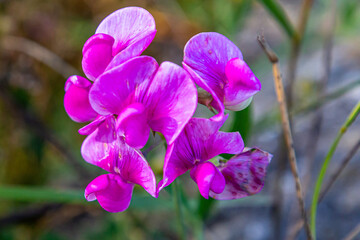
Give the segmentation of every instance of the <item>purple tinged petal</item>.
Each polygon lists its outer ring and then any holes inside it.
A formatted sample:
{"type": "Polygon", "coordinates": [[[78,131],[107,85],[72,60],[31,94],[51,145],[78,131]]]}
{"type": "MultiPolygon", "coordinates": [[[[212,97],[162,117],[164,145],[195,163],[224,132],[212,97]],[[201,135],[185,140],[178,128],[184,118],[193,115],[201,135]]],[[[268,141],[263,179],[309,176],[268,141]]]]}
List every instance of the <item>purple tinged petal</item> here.
{"type": "Polygon", "coordinates": [[[76,122],[83,122],[90,121],[96,118],[97,114],[92,108],[89,102],[89,91],[91,87],[91,82],[84,78],[79,76],[73,76],[69,77],[65,84],[64,108],[71,119],[76,122]]]}
{"type": "Polygon", "coordinates": [[[157,197],[156,190],[156,179],[154,174],[151,168],[141,152],[127,145],[122,137],[120,137],[117,142],[118,158],[117,159],[114,164],[113,171],[121,176],[125,181],[133,183],[140,185],[152,196],[157,197]]]}
{"type": "Polygon", "coordinates": [[[190,171],[190,175],[193,180],[197,183],[200,193],[204,198],[208,199],[210,190],[217,193],[220,193],[224,190],[225,186],[225,179],[223,175],[222,174],[213,163],[209,162],[205,162],[197,165],[190,171]]]}
{"type": "Polygon", "coordinates": [[[241,104],[252,97],[256,93],[261,90],[261,84],[257,77],[253,73],[246,63],[242,59],[238,58],[234,58],[229,61],[226,65],[225,71],[228,81],[228,83],[225,88],[225,97],[224,102],[225,108],[235,111],[241,110],[240,107],[244,107],[241,104]]]}
{"type": "Polygon", "coordinates": [[[115,120],[113,116],[107,117],[105,121],[104,121],[97,127],[95,131],[90,134],[84,141],[81,148],[81,153],[85,161],[89,163],[102,168],[107,171],[111,171],[113,162],[116,155],[114,151],[114,147],[117,137],[115,129],[115,120]]]}
{"type": "Polygon", "coordinates": [[[93,121],[87,125],[79,129],[78,132],[81,135],[88,135],[95,131],[102,122],[106,120],[109,116],[106,116],[98,115],[98,117],[93,121]]]}
{"type": "Polygon", "coordinates": [[[85,74],[90,80],[95,81],[96,78],[103,73],[108,65],[112,59],[112,49],[114,42],[114,38],[106,34],[100,34],[96,34],[89,38],[84,45],[83,50],[82,68],[85,74]]]}
{"type": "MultiPolygon", "coordinates": [[[[225,68],[228,61],[234,58],[238,58],[242,59],[242,55],[239,49],[228,38],[218,33],[210,32],[206,32],[195,35],[188,41],[184,49],[184,57],[183,64],[185,69],[191,74],[195,81],[200,87],[209,92],[214,97],[215,104],[219,106],[214,108],[219,112],[223,110],[221,105],[224,100],[224,89],[227,82],[225,72],[225,68]]],[[[221,119],[220,112],[215,119],[221,119]]]]}
{"type": "MultiPolygon", "coordinates": [[[[178,141],[175,141],[178,147],[174,150],[179,152],[191,149],[191,155],[194,162],[196,158],[196,160],[201,162],[206,161],[222,153],[235,154],[241,153],[244,147],[244,143],[239,133],[237,132],[230,133],[226,132],[220,132],[219,130],[224,123],[228,117],[226,114],[221,122],[212,121],[208,119],[196,118],[192,118],[189,122],[180,136],[178,141]]],[[[187,157],[189,158],[190,154],[187,157]]]]}
{"type": "Polygon", "coordinates": [[[133,44],[139,45],[131,50],[133,57],[140,55],[146,48],[151,42],[156,32],[155,23],[154,19],[150,13],[144,9],[137,7],[126,7],[128,8],[123,8],[116,11],[111,14],[104,19],[97,28],[96,33],[103,33],[107,34],[111,36],[115,39],[113,50],[113,56],[117,55],[120,52],[128,47],[132,47],[133,44]]]}
{"type": "Polygon", "coordinates": [[[208,152],[208,157],[209,159],[223,153],[232,154],[238,154],[242,152],[244,148],[244,143],[242,138],[239,132],[220,132],[220,131],[212,138],[210,150],[208,152]]]}
{"type": "Polygon", "coordinates": [[[200,77],[218,96],[222,101],[222,90],[226,82],[225,67],[229,60],[235,58],[242,58],[242,54],[235,44],[234,44],[227,38],[219,33],[211,32],[206,32],[195,35],[188,41],[184,49],[184,58],[183,62],[195,71],[200,77]]]}
{"type": "Polygon", "coordinates": [[[148,139],[150,132],[150,128],[147,122],[146,112],[143,104],[139,103],[135,103],[128,106],[122,111],[117,120],[117,128],[119,134],[125,137],[125,142],[130,146],[137,149],[140,149],[144,147],[148,139]]]}
{"type": "Polygon", "coordinates": [[[92,201],[97,199],[102,208],[109,212],[120,212],[125,210],[129,207],[132,195],[134,185],[126,182],[119,176],[115,174],[106,174],[97,177],[86,187],[85,192],[85,197],[88,201],[92,201]]]}
{"type": "Polygon", "coordinates": [[[112,68],[116,67],[130,59],[136,56],[139,56],[144,50],[151,42],[155,36],[156,32],[154,30],[154,32],[140,40],[139,41],[132,44],[121,51],[121,52],[114,56],[110,63],[108,65],[105,71],[111,70],[112,68]]]}
{"type": "Polygon", "coordinates": [[[151,83],[144,99],[144,103],[148,111],[149,124],[152,129],[163,134],[168,144],[172,144],[181,132],[184,127],[194,114],[197,104],[197,91],[195,85],[184,69],[174,63],[168,62],[164,62],[160,66],[154,78],[151,83]]]}
{"type": "Polygon", "coordinates": [[[64,90],[66,91],[64,92],[68,91],[71,86],[74,85],[80,88],[90,88],[92,84],[92,83],[85,78],[81,77],[82,76],[73,75],[68,78],[65,84],[64,90]]]}
{"type": "MultiPolygon", "coordinates": [[[[192,156],[190,154],[187,159],[187,157],[188,151],[181,152],[175,151],[174,153],[174,148],[178,148],[180,147],[175,147],[177,143],[175,142],[167,147],[167,148],[164,161],[163,174],[163,179],[159,181],[158,187],[157,194],[164,188],[172,183],[175,179],[189,170],[195,166],[194,161],[192,161],[192,156]],[[185,155],[180,155],[183,154],[185,155]]],[[[179,137],[179,139],[182,135],[182,133],[179,137]]],[[[184,142],[180,141],[180,144],[184,142]]]]}
{"type": "Polygon", "coordinates": [[[213,107],[218,113],[214,116],[209,119],[212,119],[214,121],[222,121],[222,120],[224,116],[224,106],[222,102],[218,97],[217,95],[209,85],[190,67],[185,63],[183,61],[183,66],[184,68],[189,74],[195,82],[198,85],[203,89],[210,93],[213,99],[210,105],[212,106],[206,106],[209,107],[213,107]]]}
{"type": "Polygon", "coordinates": [[[235,156],[225,163],[220,165],[219,169],[225,178],[226,183],[225,188],[223,192],[219,194],[214,192],[210,192],[210,196],[216,199],[221,200],[227,200],[236,199],[256,194],[256,193],[260,192],[263,187],[265,179],[266,169],[272,157],[272,155],[259,149],[255,148],[235,156]]]}
{"type": "Polygon", "coordinates": [[[240,51],[231,41],[221,34],[215,33],[200,33],[189,40],[184,49],[184,59],[183,64],[185,69],[189,72],[196,83],[202,88],[210,93],[213,97],[212,105],[219,113],[213,117],[216,121],[221,120],[221,112],[225,109],[236,111],[242,110],[250,104],[252,96],[262,88],[260,82],[256,77],[244,61],[240,51]]]}
{"type": "Polygon", "coordinates": [[[231,133],[219,132],[219,130],[228,117],[227,114],[221,122],[216,122],[208,119],[192,118],[186,126],[183,131],[172,145],[169,145],[165,156],[163,172],[163,180],[159,182],[159,187],[158,191],[172,183],[176,178],[192,168],[197,164],[204,162],[222,153],[236,154],[242,152],[244,145],[243,141],[239,133],[231,133]]]}
{"type": "Polygon", "coordinates": [[[136,102],[142,102],[151,81],[158,67],[156,60],[147,56],[143,56],[139,57],[136,57],[109,71],[101,75],[93,85],[89,95],[91,105],[100,115],[116,114],[120,114],[125,107],[130,104],[136,102]]]}

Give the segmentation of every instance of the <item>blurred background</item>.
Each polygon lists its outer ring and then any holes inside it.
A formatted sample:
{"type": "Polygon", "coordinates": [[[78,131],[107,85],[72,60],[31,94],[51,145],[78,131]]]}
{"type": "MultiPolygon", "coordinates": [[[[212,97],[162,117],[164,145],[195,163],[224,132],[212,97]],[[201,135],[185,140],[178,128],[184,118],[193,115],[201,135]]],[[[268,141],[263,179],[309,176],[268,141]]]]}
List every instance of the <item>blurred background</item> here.
{"type": "MultiPolygon", "coordinates": [[[[294,183],[288,162],[280,125],[280,116],[274,88],[271,64],[257,42],[257,35],[263,35],[279,57],[281,70],[286,84],[289,109],[291,114],[295,147],[307,207],[310,205],[314,184],[323,161],[337,132],[360,97],[360,2],[356,0],[331,1],[327,0],[155,0],[0,0],[0,240],[120,239],[179,239],[171,187],[155,201],[140,187],[136,189],[129,209],[123,213],[111,214],[104,211],[95,203],[87,203],[83,197],[83,190],[89,182],[101,173],[99,169],[88,164],[81,158],[80,147],[84,137],[76,132],[82,125],[70,120],[63,108],[64,84],[68,76],[76,74],[83,75],[81,65],[83,43],[91,36],[102,19],[115,10],[128,6],[144,7],[154,16],[157,27],[156,37],[145,53],[154,57],[159,61],[172,61],[181,65],[184,44],[195,34],[205,31],[215,31],[226,35],[240,48],[246,61],[262,83],[262,91],[256,95],[250,107],[238,113],[232,113],[225,127],[226,131],[240,131],[248,147],[255,146],[272,153],[274,157],[269,167],[264,189],[260,194],[235,201],[214,202],[200,199],[196,185],[187,176],[180,178],[182,209],[187,234],[184,239],[213,239],[217,240],[307,239],[301,224],[294,183]]],[[[341,239],[358,230],[360,221],[360,155],[356,153],[360,145],[360,121],[355,121],[341,141],[329,167],[324,186],[328,185],[332,175],[342,166],[342,171],[319,205],[317,225],[318,239],[341,239]]],[[[162,173],[163,146],[144,151],[159,180],[162,173]]],[[[159,140],[154,136],[149,145],[159,140]]]]}

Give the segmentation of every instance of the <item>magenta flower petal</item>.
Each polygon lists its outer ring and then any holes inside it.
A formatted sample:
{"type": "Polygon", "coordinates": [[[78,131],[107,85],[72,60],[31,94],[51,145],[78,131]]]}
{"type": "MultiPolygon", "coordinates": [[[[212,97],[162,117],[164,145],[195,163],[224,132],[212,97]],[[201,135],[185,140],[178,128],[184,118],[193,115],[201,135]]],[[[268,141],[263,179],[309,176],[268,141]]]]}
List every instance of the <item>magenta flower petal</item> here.
{"type": "Polygon", "coordinates": [[[195,85],[186,72],[179,66],[173,63],[167,62],[163,62],[160,66],[150,86],[144,99],[144,103],[148,111],[149,124],[152,129],[163,134],[168,144],[172,144],[173,142],[178,136],[186,124],[194,114],[197,104],[197,91],[195,85]]]}
{"type": "Polygon", "coordinates": [[[134,185],[125,181],[119,176],[115,174],[106,174],[97,177],[86,187],[85,192],[85,197],[88,201],[92,201],[97,199],[102,208],[109,212],[120,212],[125,210],[129,207],[132,195],[134,185]]]}
{"type": "Polygon", "coordinates": [[[101,22],[96,31],[96,33],[103,33],[112,36],[115,40],[113,48],[113,56],[115,56],[121,51],[135,44],[138,46],[130,51],[134,54],[131,57],[129,54],[129,59],[136,56],[140,55],[146,48],[150,44],[154,37],[156,32],[155,23],[154,19],[151,14],[144,9],[137,7],[128,7],[117,10],[108,16],[101,22]]]}
{"type": "Polygon", "coordinates": [[[183,66],[184,68],[189,74],[195,82],[198,85],[205,90],[210,93],[213,99],[208,107],[213,107],[218,113],[214,116],[209,119],[211,119],[215,121],[222,121],[222,120],[224,116],[224,106],[220,99],[219,99],[217,95],[209,85],[199,76],[197,72],[196,72],[190,67],[185,63],[183,61],[183,66]]]}
{"type": "Polygon", "coordinates": [[[177,177],[199,164],[208,160],[222,153],[236,154],[241,153],[244,147],[243,141],[239,133],[232,133],[220,132],[218,131],[229,115],[226,115],[221,122],[216,122],[208,119],[192,118],[179,136],[172,145],[169,146],[166,153],[164,162],[163,179],[159,184],[159,191],[170,184],[177,177]]]}
{"type": "Polygon", "coordinates": [[[115,155],[114,148],[115,142],[117,138],[115,128],[115,121],[114,117],[110,116],[97,127],[95,131],[90,134],[84,141],[81,148],[81,153],[85,161],[89,163],[102,168],[107,171],[111,171],[115,155]]]}
{"type": "Polygon", "coordinates": [[[222,193],[210,192],[210,196],[216,199],[221,200],[225,200],[236,199],[256,194],[256,193],[260,192],[263,187],[265,178],[266,170],[267,167],[270,162],[272,155],[259,149],[255,148],[237,155],[232,158],[227,162],[219,166],[219,169],[225,178],[226,183],[224,191],[222,193]]]}
{"type": "Polygon", "coordinates": [[[125,142],[130,146],[137,149],[140,149],[144,147],[148,139],[150,132],[150,128],[147,122],[147,118],[145,108],[143,104],[139,103],[135,103],[128,106],[122,111],[117,120],[117,127],[119,134],[125,137],[125,142]]]}
{"type": "Polygon", "coordinates": [[[125,107],[130,104],[136,102],[141,102],[158,67],[157,63],[153,58],[146,56],[139,57],[136,57],[113,69],[101,75],[93,85],[90,91],[89,96],[91,105],[95,111],[102,115],[115,114],[120,114],[125,107]]]}
{"type": "Polygon", "coordinates": [[[239,111],[248,105],[251,101],[251,97],[260,90],[261,86],[259,81],[254,75],[250,69],[243,60],[241,52],[231,41],[221,34],[211,33],[201,33],[196,35],[188,41],[185,47],[183,64],[185,69],[189,72],[196,83],[202,88],[212,94],[213,100],[210,105],[215,108],[219,113],[211,119],[218,121],[221,120],[222,113],[224,109],[239,111]]]}
{"type": "MultiPolygon", "coordinates": [[[[175,145],[177,143],[173,143],[167,147],[164,163],[163,172],[163,179],[159,181],[158,187],[157,194],[165,187],[169,185],[179,176],[185,173],[193,167],[194,167],[194,162],[191,160],[187,160],[187,158],[185,157],[187,153],[184,153],[184,156],[181,155],[181,152],[177,151],[174,151],[175,145]]],[[[188,159],[192,159],[191,155],[188,159]]]]}
{"type": "Polygon", "coordinates": [[[98,117],[87,125],[79,129],[78,132],[81,135],[88,135],[95,131],[102,122],[103,124],[103,120],[104,122],[108,116],[106,116],[98,115],[98,117]]]}
{"type": "Polygon", "coordinates": [[[65,84],[64,106],[67,113],[72,120],[76,122],[83,122],[90,121],[96,118],[97,114],[92,108],[89,102],[89,91],[91,87],[91,82],[84,78],[79,76],[74,75],[68,78],[65,84]]]}
{"type": "Polygon", "coordinates": [[[136,56],[140,55],[153,39],[156,33],[155,30],[153,33],[139,40],[121,51],[121,52],[114,56],[110,63],[108,65],[105,71],[107,71],[115,67],[116,67],[130,59],[136,56]]]}
{"type": "Polygon", "coordinates": [[[242,59],[242,54],[235,44],[234,44],[227,38],[219,33],[211,32],[207,32],[198,34],[191,38],[187,43],[184,49],[184,58],[183,62],[195,71],[200,77],[217,95],[221,99],[223,94],[222,90],[226,82],[225,69],[227,63],[230,59],[237,58],[242,59]]]}
{"type": "Polygon", "coordinates": [[[187,43],[184,49],[184,58],[183,63],[188,67],[186,70],[190,69],[199,76],[193,79],[199,86],[212,94],[214,98],[217,97],[222,103],[224,99],[224,92],[223,90],[227,81],[225,73],[225,68],[227,63],[230,59],[237,58],[242,59],[242,54],[238,48],[227,38],[219,33],[211,32],[207,32],[198,34],[191,38],[187,43]]]}
{"type": "Polygon", "coordinates": [[[195,166],[190,172],[190,175],[193,180],[197,183],[200,193],[204,198],[208,199],[209,197],[209,192],[210,190],[214,192],[219,193],[223,192],[223,191],[225,187],[225,179],[221,172],[218,169],[213,163],[209,162],[205,162],[195,166]]]}
{"type": "Polygon", "coordinates": [[[112,59],[112,49],[114,42],[114,38],[106,34],[100,34],[96,34],[89,38],[84,45],[83,50],[82,68],[85,74],[90,80],[95,81],[96,78],[105,71],[106,68],[112,59]]]}
{"type": "Polygon", "coordinates": [[[196,159],[201,162],[206,161],[220,154],[224,153],[233,154],[237,154],[242,152],[244,147],[244,143],[239,133],[237,132],[227,133],[229,132],[220,132],[219,130],[229,115],[225,115],[222,121],[218,122],[212,121],[208,119],[196,118],[191,119],[185,128],[183,134],[179,137],[179,141],[177,141],[178,146],[182,148],[177,150],[182,151],[190,151],[186,149],[192,149],[192,153],[193,161],[196,159]]]}
{"type": "Polygon", "coordinates": [[[140,185],[152,196],[156,197],[156,180],[155,176],[148,163],[144,157],[141,152],[127,145],[122,137],[120,137],[117,142],[118,158],[114,164],[114,172],[120,175],[125,181],[133,183],[140,185]]]}
{"type": "Polygon", "coordinates": [[[225,95],[224,104],[228,110],[238,111],[241,110],[245,107],[240,104],[246,102],[246,100],[251,98],[256,93],[261,90],[261,84],[257,77],[253,73],[246,63],[242,59],[238,58],[234,58],[229,61],[226,65],[225,71],[228,81],[228,83],[224,90],[225,90],[225,95]]]}

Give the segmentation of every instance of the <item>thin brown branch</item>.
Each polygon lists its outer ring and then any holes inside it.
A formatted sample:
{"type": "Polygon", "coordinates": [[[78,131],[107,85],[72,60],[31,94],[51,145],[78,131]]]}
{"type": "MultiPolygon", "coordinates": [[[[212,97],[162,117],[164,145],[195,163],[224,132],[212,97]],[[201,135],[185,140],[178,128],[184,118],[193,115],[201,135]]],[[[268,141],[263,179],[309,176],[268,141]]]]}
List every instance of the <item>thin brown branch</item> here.
{"type": "Polygon", "coordinates": [[[285,140],[288,152],[289,161],[292,173],[295,181],[296,191],[302,217],[305,223],[305,228],[308,239],[312,239],[312,237],[306,214],[304,201],[301,183],[298,172],[296,158],[291,131],[288,112],[286,102],[285,94],[281,76],[278,64],[278,59],[275,54],[267,44],[265,38],[258,36],[258,41],[266,53],[269,58],[270,62],[272,62],[275,87],[277,98],[280,108],[282,124],[285,140]]]}
{"type": "Polygon", "coordinates": [[[360,222],[359,224],[355,226],[355,228],[342,240],[351,240],[355,238],[356,236],[360,234],[360,222]]]}
{"type": "MultiPolygon", "coordinates": [[[[330,78],[331,70],[332,55],[333,43],[334,31],[336,23],[337,0],[332,0],[329,13],[325,20],[327,26],[325,30],[325,35],[323,57],[323,63],[324,69],[323,76],[317,85],[317,95],[318,99],[319,99],[326,94],[326,87],[330,78]]],[[[315,115],[312,122],[309,132],[306,149],[308,149],[306,156],[306,160],[304,164],[304,171],[305,175],[303,179],[303,183],[305,195],[310,184],[312,179],[312,169],[313,163],[315,159],[319,141],[321,133],[321,128],[323,120],[323,110],[320,108],[315,108],[315,115]]],[[[293,240],[300,230],[302,225],[302,221],[296,223],[294,227],[290,231],[291,237],[289,238],[293,240]]],[[[308,8],[304,11],[309,11],[310,7],[309,5],[305,6],[302,6],[308,8]]],[[[304,5],[306,4],[310,4],[309,1],[304,1],[304,5]]],[[[323,196],[322,194],[318,201],[320,202],[323,196]]],[[[302,27],[304,32],[305,27],[305,23],[302,27]]],[[[330,188],[332,184],[330,184],[328,189],[330,188]]],[[[308,18],[304,16],[304,18],[308,18]]]]}
{"type": "MultiPolygon", "coordinates": [[[[360,147],[360,138],[358,141],[353,147],[350,151],[341,162],[339,166],[334,172],[331,176],[330,179],[326,184],[323,189],[324,189],[320,195],[318,202],[319,203],[321,203],[323,199],[339,176],[340,176],[342,172],[350,161],[354,156],[360,147]]],[[[297,222],[296,222],[290,230],[287,238],[285,239],[295,239],[295,238],[299,232],[303,225],[303,220],[301,219],[297,222]]]]}
{"type": "MultiPolygon", "coordinates": [[[[336,24],[337,0],[332,0],[329,13],[325,20],[327,26],[325,29],[324,52],[323,53],[324,74],[317,86],[317,94],[318,98],[326,94],[326,88],[331,72],[332,53],[334,32],[336,24]]],[[[304,169],[305,175],[303,183],[305,193],[311,181],[312,172],[311,170],[314,162],[321,133],[321,127],[323,120],[323,113],[322,109],[315,109],[317,110],[312,122],[310,129],[310,133],[307,142],[308,143],[306,149],[308,149],[304,169]]]]}
{"type": "Polygon", "coordinates": [[[297,31],[297,33],[293,39],[292,39],[290,56],[287,74],[287,79],[286,96],[288,100],[288,105],[289,109],[291,109],[293,104],[293,86],[295,81],[296,73],[296,69],[301,46],[303,39],[310,11],[314,0],[304,0],[302,5],[298,22],[297,31]]]}
{"type": "Polygon", "coordinates": [[[289,113],[293,115],[303,114],[304,115],[309,113],[319,108],[333,100],[335,100],[340,97],[352,90],[360,86],[360,80],[356,80],[349,83],[331,92],[327,93],[324,94],[317,99],[313,100],[308,103],[298,107],[289,113]]]}
{"type": "Polygon", "coordinates": [[[61,58],[57,55],[51,51],[35,42],[24,38],[12,36],[5,36],[0,43],[3,48],[10,51],[18,51],[30,56],[48,66],[63,76],[63,77],[68,78],[70,75],[79,74],[78,70],[73,67],[67,63],[61,58]]]}

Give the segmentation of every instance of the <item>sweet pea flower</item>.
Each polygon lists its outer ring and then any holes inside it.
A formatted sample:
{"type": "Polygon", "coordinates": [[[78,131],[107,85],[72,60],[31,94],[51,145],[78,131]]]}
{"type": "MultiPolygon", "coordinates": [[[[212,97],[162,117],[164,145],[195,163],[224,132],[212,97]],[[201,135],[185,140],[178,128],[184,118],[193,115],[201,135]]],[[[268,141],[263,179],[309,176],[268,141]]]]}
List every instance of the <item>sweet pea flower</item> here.
{"type": "Polygon", "coordinates": [[[209,119],[205,119],[195,118],[191,119],[175,142],[168,147],[165,157],[163,173],[163,179],[159,182],[158,191],[170,184],[179,176],[190,170],[190,176],[197,184],[201,195],[205,198],[212,197],[220,200],[231,199],[235,199],[251,195],[260,191],[263,187],[265,175],[265,170],[271,159],[271,155],[258,149],[254,149],[243,152],[244,146],[243,140],[238,132],[228,133],[218,131],[229,115],[227,115],[220,121],[213,121],[209,119]],[[221,161],[218,167],[209,160],[223,153],[238,154],[226,162],[221,161]]]}
{"type": "Polygon", "coordinates": [[[141,185],[152,196],[156,197],[156,180],[153,172],[141,152],[128,146],[125,142],[123,138],[118,136],[115,129],[115,118],[109,115],[85,140],[82,146],[82,156],[88,162],[104,169],[110,173],[101,175],[94,179],[85,189],[85,198],[89,201],[98,200],[99,204],[107,211],[112,212],[120,212],[126,210],[130,204],[133,190],[135,184],[141,185]]]}
{"type": "Polygon", "coordinates": [[[233,111],[239,111],[247,107],[250,103],[254,94],[261,90],[261,83],[253,73],[249,67],[244,61],[241,51],[227,38],[219,33],[211,32],[207,32],[198,34],[191,38],[187,43],[184,49],[184,53],[183,66],[193,78],[197,85],[210,94],[203,99],[199,98],[199,102],[205,104],[211,109],[215,109],[219,112],[212,119],[219,122],[224,116],[224,108],[233,111]]]}
{"type": "Polygon", "coordinates": [[[99,25],[94,35],[88,39],[83,48],[83,55],[82,66],[85,74],[90,80],[95,81],[96,78],[104,72],[134,57],[138,56],[148,47],[155,36],[156,32],[155,23],[154,19],[150,13],[144,9],[137,7],[127,7],[118,10],[106,17],[99,25]]]}
{"type": "MultiPolygon", "coordinates": [[[[149,45],[155,36],[156,32],[155,23],[154,19],[151,14],[144,9],[137,7],[128,7],[117,10],[105,18],[99,25],[94,35],[88,39],[84,45],[82,52],[83,53],[82,66],[84,73],[91,81],[95,81],[97,77],[106,71],[132,58],[140,55],[149,45]]],[[[67,81],[65,89],[64,107],[71,119],[77,122],[85,122],[94,120],[97,116],[96,112],[89,106],[88,93],[92,84],[84,78],[79,76],[71,76],[67,81]]]]}
{"type": "Polygon", "coordinates": [[[154,58],[147,56],[139,56],[132,59],[100,75],[92,87],[89,93],[89,98],[92,108],[99,114],[104,116],[109,115],[118,115],[116,126],[119,135],[124,137],[126,143],[132,147],[139,149],[145,145],[149,137],[150,129],[156,132],[162,133],[168,144],[172,144],[195,112],[197,101],[197,93],[195,85],[184,69],[173,63],[165,62],[159,66],[154,58]]]}

